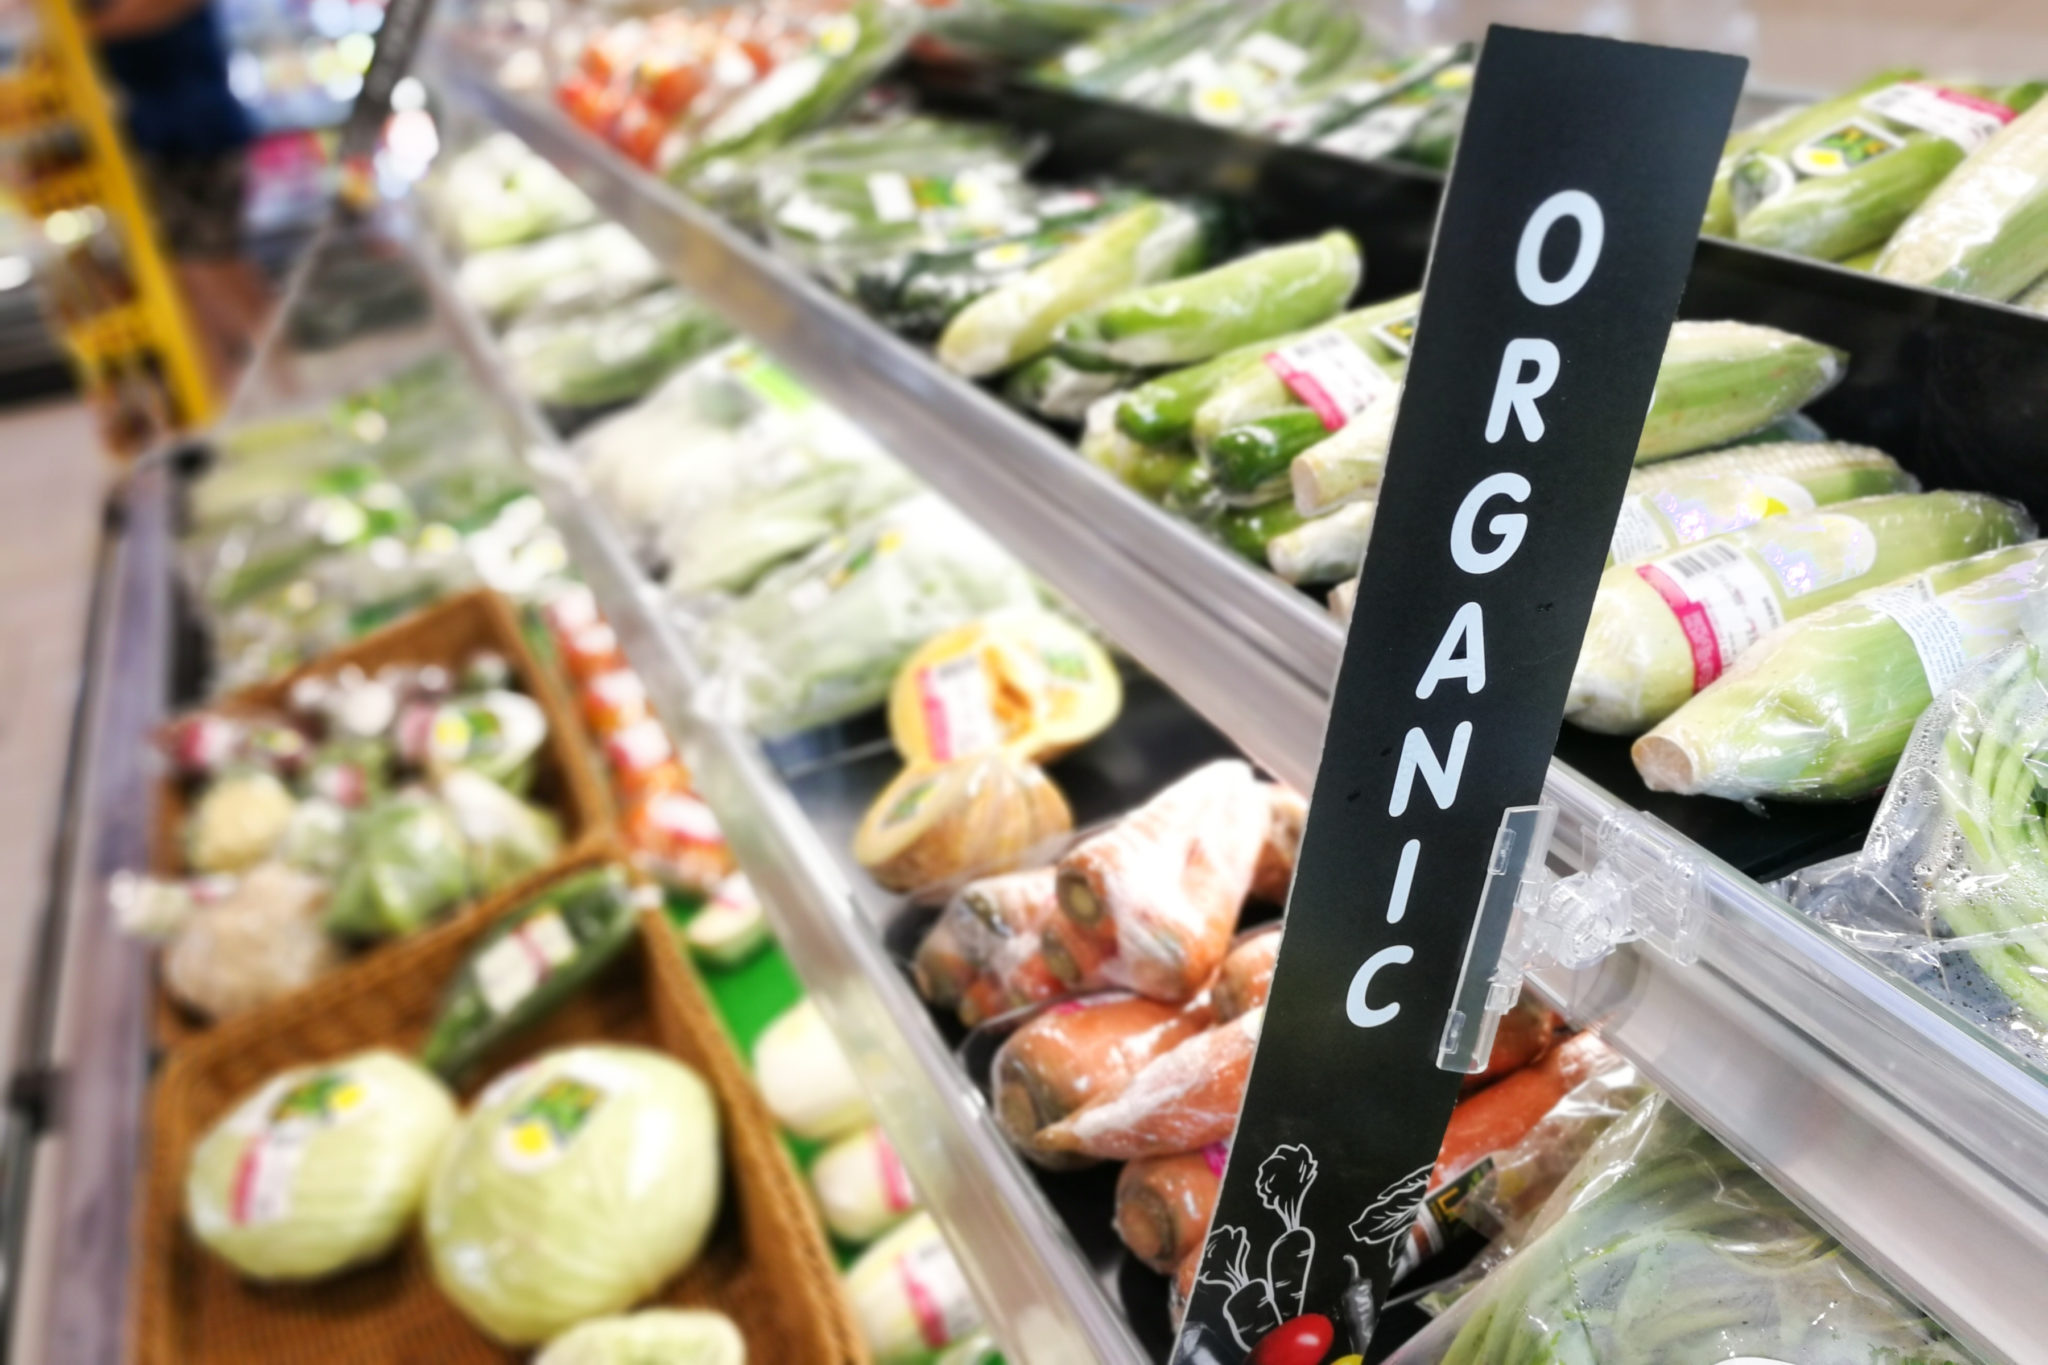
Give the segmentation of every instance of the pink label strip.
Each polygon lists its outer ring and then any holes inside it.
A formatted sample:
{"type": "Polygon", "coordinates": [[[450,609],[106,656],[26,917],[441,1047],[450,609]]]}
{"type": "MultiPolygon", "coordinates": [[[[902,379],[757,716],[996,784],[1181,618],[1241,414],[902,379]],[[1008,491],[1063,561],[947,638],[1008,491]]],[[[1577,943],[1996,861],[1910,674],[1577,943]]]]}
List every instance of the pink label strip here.
{"type": "Polygon", "coordinates": [[[1636,567],[1637,575],[1657,592],[1678,621],[1691,651],[1695,673],[1693,690],[1698,691],[1720,676],[1724,666],[1718,642],[1704,606],[1691,598],[1665,573],[1653,564],[1643,564],[1636,567]]]}

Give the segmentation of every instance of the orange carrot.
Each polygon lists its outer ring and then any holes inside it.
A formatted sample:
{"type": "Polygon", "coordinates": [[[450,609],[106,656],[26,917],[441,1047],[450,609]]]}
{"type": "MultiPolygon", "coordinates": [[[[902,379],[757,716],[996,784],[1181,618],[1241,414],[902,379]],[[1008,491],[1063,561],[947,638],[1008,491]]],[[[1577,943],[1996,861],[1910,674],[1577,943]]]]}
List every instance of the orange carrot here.
{"type": "Polygon", "coordinates": [[[1059,862],[1058,895],[1062,914],[1101,955],[1106,978],[1159,1000],[1186,1001],[1207,984],[1226,954],[1270,824],[1270,800],[1243,761],[1224,760],[1197,769],[1108,830],[1083,841],[1059,862]]]}
{"type": "Polygon", "coordinates": [[[1555,1039],[1561,1020],[1557,1014],[1525,992],[1521,1000],[1502,1017],[1485,1070],[1466,1078],[1461,1087],[1463,1093],[1469,1094],[1536,1061],[1548,1050],[1555,1039]]]}
{"type": "Polygon", "coordinates": [[[1281,940],[1280,926],[1276,924],[1249,933],[1241,938],[1225,959],[1212,990],[1218,1021],[1227,1021],[1265,1004],[1268,997],[1281,940]]]}
{"type": "Polygon", "coordinates": [[[1255,898],[1284,906],[1290,890],[1292,877],[1307,817],[1308,803],[1301,794],[1284,785],[1272,784],[1266,787],[1270,805],[1269,821],[1250,891],[1255,898]]]}
{"type": "Polygon", "coordinates": [[[1115,1198],[1114,1226],[1120,1238],[1138,1260],[1162,1274],[1170,1272],[1192,1250],[1202,1246],[1216,1202],[1227,1146],[1218,1144],[1198,1152],[1143,1158],[1126,1164],[1119,1178],[1115,1198]]]}
{"type": "Polygon", "coordinates": [[[1431,1186],[1441,1185],[1479,1159],[1517,1144],[1572,1089],[1612,1060],[1613,1054],[1594,1034],[1584,1032],[1567,1040],[1535,1063],[1460,1101],[1454,1108],[1432,1177],[1431,1186]]]}
{"type": "Polygon", "coordinates": [[[1044,1129],[1089,1103],[1115,1095],[1146,1064],[1207,1027],[1212,1019],[1206,1005],[1181,1009],[1139,997],[1122,995],[1073,1001],[1053,1007],[1016,1031],[998,1050],[992,1067],[991,1103],[1001,1124],[1028,1156],[1044,1160],[1054,1153],[1038,1141],[1044,1129]]]}
{"type": "Polygon", "coordinates": [[[1116,1095],[1092,1102],[1037,1134],[1039,1147],[1047,1150],[1120,1160],[1191,1151],[1228,1138],[1235,1128],[1264,1012],[1263,1007],[1193,1037],[1145,1064],[1116,1095]]]}

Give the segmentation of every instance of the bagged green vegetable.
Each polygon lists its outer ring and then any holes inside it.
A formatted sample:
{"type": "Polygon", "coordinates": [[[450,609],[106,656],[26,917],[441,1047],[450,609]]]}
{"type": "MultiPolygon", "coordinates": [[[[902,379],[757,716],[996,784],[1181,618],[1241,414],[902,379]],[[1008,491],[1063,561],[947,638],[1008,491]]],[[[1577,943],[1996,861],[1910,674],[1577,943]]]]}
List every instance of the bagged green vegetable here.
{"type": "Polygon", "coordinates": [[[1439,171],[1449,167],[1469,104],[1475,64],[1467,59],[1457,59],[1436,67],[1420,79],[1396,86],[1376,100],[1353,111],[1353,117],[1330,128],[1318,138],[1317,145],[1327,151],[1362,160],[1400,160],[1439,171]]]}
{"type": "Polygon", "coordinates": [[[1584,728],[1607,733],[1640,733],[1720,676],[1762,637],[1783,623],[1907,574],[2029,539],[2036,528],[2020,507],[1981,494],[1938,492],[1864,498],[1805,515],[1773,517],[1746,529],[1717,535],[1663,557],[1608,568],[1601,579],[1567,704],[1567,717],[1584,728]]]}
{"type": "Polygon", "coordinates": [[[682,364],[727,340],[732,331],[721,319],[679,289],[663,286],[613,308],[561,317],[534,318],[515,324],[503,340],[507,362],[519,387],[539,403],[571,408],[598,407],[640,397],[682,364]]]}
{"type": "Polygon", "coordinates": [[[1004,396],[1012,403],[1051,421],[1080,422],[1096,402],[1125,388],[1132,378],[1131,372],[1119,368],[1091,369],[1078,367],[1057,354],[1043,355],[1014,371],[1004,384],[1004,396]]]}
{"type": "Polygon", "coordinates": [[[1918,490],[1918,483],[1882,451],[1845,443],[1789,442],[1747,445],[1638,467],[1631,474],[1610,549],[1609,564],[1643,559],[1775,516],[1811,511],[1817,506],[1867,496],[1918,490]]]}
{"type": "Polygon", "coordinates": [[[1132,437],[1122,429],[1120,415],[1125,396],[1112,396],[1096,401],[1084,416],[1083,431],[1077,446],[1080,455],[1150,501],[1162,501],[1176,479],[1199,462],[1190,449],[1170,444],[1152,445],[1132,437]]]}
{"type": "Polygon", "coordinates": [[[1334,231],[1314,240],[1261,250],[1198,275],[1139,288],[1114,296],[1063,321],[1053,336],[1059,355],[1083,367],[1157,368],[1195,363],[1256,341],[1310,327],[1335,316],[1356,290],[1364,268],[1361,253],[1349,234],[1334,231]]]}
{"type": "Polygon", "coordinates": [[[2048,543],[2032,542],[1939,567],[1849,598],[1770,634],[1731,668],[1636,742],[1631,753],[1650,788],[1744,800],[1760,797],[1820,800],[1853,799],[1887,783],[1920,715],[1965,667],[2015,640],[2033,601],[2048,588],[2048,543]]]}
{"type": "Polygon", "coordinates": [[[494,1047],[551,1012],[597,974],[632,939],[636,918],[631,889],[623,871],[613,865],[558,881],[504,915],[480,936],[446,986],[420,1060],[450,1082],[458,1081],[494,1047]]]}
{"type": "Polygon", "coordinates": [[[1270,540],[1266,547],[1267,561],[1275,573],[1288,582],[1304,586],[1328,585],[1355,577],[1365,556],[1377,503],[1371,500],[1350,502],[1327,513],[1305,521],[1270,540]]]}
{"type": "Polygon", "coordinates": [[[371,939],[400,936],[419,930],[471,892],[467,844],[458,825],[445,806],[422,789],[396,793],[365,812],[358,820],[355,853],[328,903],[323,921],[330,933],[349,939],[371,939]]]}
{"type": "Polygon", "coordinates": [[[424,1227],[433,1273],[442,1292],[485,1334],[511,1347],[538,1343],[590,1318],[624,1311],[694,1263],[708,1235],[720,1202],[723,1163],[719,1116],[710,1088],[690,1068],[647,1048],[589,1044],[551,1052],[498,1078],[479,1098],[447,1147],[427,1193],[424,1227]]]}
{"type": "Polygon", "coordinates": [[[1069,317],[1131,288],[1176,277],[1199,267],[1208,249],[1202,217],[1188,207],[1151,200],[1134,206],[1096,226],[1080,239],[1010,283],[975,300],[953,317],[937,343],[940,361],[955,372],[977,378],[999,372],[1043,352],[1052,344],[1054,333],[1069,317]]]}
{"type": "Polygon", "coordinates": [[[1635,460],[1640,464],[1674,455],[1723,446],[1797,411],[1835,386],[1846,372],[1846,357],[1837,349],[1779,329],[1731,321],[1681,321],[1673,324],[1635,460]]]}
{"type": "Polygon", "coordinates": [[[1141,79],[1154,86],[1178,61],[1208,46],[1213,37],[1243,9],[1237,0],[1171,0],[1104,30],[1095,37],[1071,47],[1038,69],[1036,78],[1048,84],[1096,94],[1118,93],[1128,99],[1137,95],[1122,95],[1129,83],[1141,79]]]}
{"type": "Polygon", "coordinates": [[[1607,1129],[1544,1207],[1525,1244],[1473,1292],[1476,1301],[1439,1365],[1733,1365],[1741,1359],[1798,1361],[1802,1365],[1975,1365],[1975,1359],[1887,1288],[1765,1181],[1662,1096],[1653,1096],[1607,1129]]]}
{"type": "Polygon", "coordinates": [[[960,0],[934,12],[928,20],[925,35],[962,54],[1014,64],[1045,59],[1069,45],[1145,11],[1145,6],[1122,0],[960,0]]]}
{"type": "Polygon", "coordinates": [[[422,1201],[433,1165],[458,1121],[454,1100],[439,1082],[407,1059],[379,1049],[283,1072],[240,1101],[199,1140],[192,1153],[185,1184],[186,1219],[196,1240],[248,1278],[265,1281],[311,1281],[375,1259],[392,1250],[404,1236],[422,1201]]]}
{"type": "Polygon", "coordinates": [[[1428,81],[1447,67],[1470,59],[1470,48],[1460,45],[1440,45],[1404,55],[1392,56],[1369,50],[1324,80],[1302,88],[1295,98],[1264,116],[1258,124],[1264,135],[1289,143],[1313,141],[1354,122],[1408,88],[1428,81]]]}
{"type": "Polygon", "coordinates": [[[1253,17],[1220,44],[1203,46],[1166,70],[1168,79],[1137,91],[1127,83],[1120,97],[1190,116],[1202,122],[1227,127],[1245,127],[1265,121],[1301,98],[1303,94],[1376,49],[1359,9],[1343,0],[1279,0],[1251,10],[1253,17]]]}
{"type": "Polygon", "coordinates": [[[511,134],[496,131],[452,159],[424,187],[435,219],[466,253],[527,241],[588,223],[596,217],[595,205],[572,182],[511,134]]]}
{"type": "Polygon", "coordinates": [[[710,702],[743,716],[764,735],[783,734],[854,714],[885,699],[898,666],[930,637],[989,611],[1036,602],[1032,579],[985,533],[936,496],[923,493],[820,545],[805,558],[771,573],[705,628],[705,656],[715,669],[710,702]]]}
{"type": "Polygon", "coordinates": [[[483,774],[467,769],[456,769],[436,782],[436,790],[466,843],[471,883],[481,895],[553,862],[563,846],[559,822],[551,813],[525,802],[483,774]]]}
{"type": "Polygon", "coordinates": [[[2048,273],[2048,105],[2038,104],[2008,123],[1935,190],[1889,240],[1873,269],[1885,278],[2001,301],[2013,299],[2048,273]]]}
{"type": "Polygon", "coordinates": [[[584,1322],[555,1339],[534,1360],[533,1365],[746,1365],[747,1355],[744,1338],[730,1319],[717,1311],[660,1309],[584,1322]]]}
{"type": "Polygon", "coordinates": [[[845,1274],[845,1288],[865,1340],[878,1365],[923,1365],[931,1354],[972,1333],[981,1325],[982,1315],[958,1265],[930,1215],[920,1212],[875,1244],[845,1274]]]}
{"type": "Polygon", "coordinates": [[[602,223],[532,242],[480,252],[463,261],[457,272],[456,291],[494,323],[502,324],[517,315],[609,307],[661,283],[665,276],[660,265],[629,231],[615,223],[602,223]]]}

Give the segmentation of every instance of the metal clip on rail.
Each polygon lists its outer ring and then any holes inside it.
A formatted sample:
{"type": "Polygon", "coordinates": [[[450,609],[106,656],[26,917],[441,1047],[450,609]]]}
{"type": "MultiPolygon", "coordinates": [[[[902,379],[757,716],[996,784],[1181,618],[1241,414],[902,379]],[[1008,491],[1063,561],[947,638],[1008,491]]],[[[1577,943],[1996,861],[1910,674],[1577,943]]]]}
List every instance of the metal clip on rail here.
{"type": "Polygon", "coordinates": [[[1485,1069],[1500,1020],[1519,1000],[1528,973],[1549,965],[1574,970],[1590,966],[1626,943],[1640,941],[1682,966],[1695,962],[1708,902],[1704,867],[1663,833],[1654,818],[1633,810],[1617,810],[1586,833],[1580,871],[1560,877],[1547,864],[1558,808],[1541,804],[1504,811],[1454,1003],[1440,1044],[1438,1066],[1471,1075],[1485,1069]]]}

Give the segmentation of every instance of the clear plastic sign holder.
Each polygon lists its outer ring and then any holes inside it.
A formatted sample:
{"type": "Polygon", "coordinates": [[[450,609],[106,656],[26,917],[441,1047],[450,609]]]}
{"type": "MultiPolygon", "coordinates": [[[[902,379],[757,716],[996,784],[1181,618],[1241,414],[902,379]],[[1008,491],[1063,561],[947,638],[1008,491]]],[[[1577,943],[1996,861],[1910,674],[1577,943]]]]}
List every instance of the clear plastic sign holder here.
{"type": "Polygon", "coordinates": [[[1707,905],[1705,869],[1659,834],[1651,817],[1636,811],[1619,811],[1586,832],[1581,871],[1559,877],[1548,864],[1559,810],[1552,804],[1505,809],[1492,849],[1485,886],[1466,947],[1455,998],[1439,1047],[1439,1068],[1474,1075],[1486,1068],[1500,1020],[1519,1000],[1528,974],[1549,965],[1573,971],[1590,966],[1628,942],[1641,942],[1683,966],[1696,961],[1707,905]]]}

